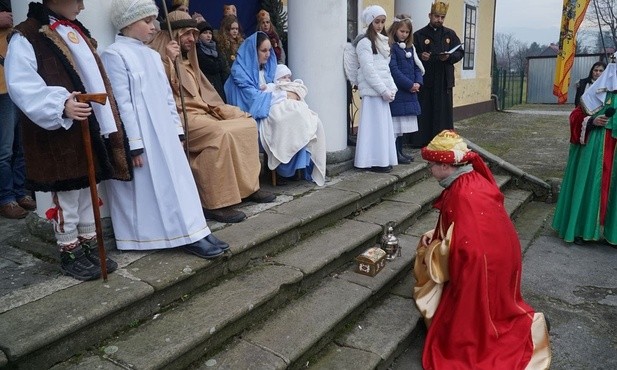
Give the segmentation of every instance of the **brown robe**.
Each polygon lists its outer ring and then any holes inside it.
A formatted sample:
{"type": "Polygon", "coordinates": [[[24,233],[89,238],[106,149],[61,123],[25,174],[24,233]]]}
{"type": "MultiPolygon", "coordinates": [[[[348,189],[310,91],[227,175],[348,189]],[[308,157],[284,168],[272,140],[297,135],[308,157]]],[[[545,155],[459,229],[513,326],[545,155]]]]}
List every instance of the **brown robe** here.
{"type": "MultiPolygon", "coordinates": [[[[207,209],[215,209],[236,204],[259,189],[259,176],[260,168],[257,125],[254,119],[238,108],[224,103],[214,88],[200,71],[195,50],[191,50],[186,59],[179,63],[188,121],[189,159],[191,168],[196,181],[203,207],[207,209]]],[[[165,55],[165,47],[170,40],[168,32],[161,30],[150,45],[160,53],[170,82],[180,117],[184,120],[180,98],[180,87],[173,62],[165,55]]],[[[192,28],[181,28],[173,31],[175,40],[179,41],[179,35],[192,30],[192,28]]],[[[169,16],[172,21],[176,12],[171,12],[169,16]]]]}

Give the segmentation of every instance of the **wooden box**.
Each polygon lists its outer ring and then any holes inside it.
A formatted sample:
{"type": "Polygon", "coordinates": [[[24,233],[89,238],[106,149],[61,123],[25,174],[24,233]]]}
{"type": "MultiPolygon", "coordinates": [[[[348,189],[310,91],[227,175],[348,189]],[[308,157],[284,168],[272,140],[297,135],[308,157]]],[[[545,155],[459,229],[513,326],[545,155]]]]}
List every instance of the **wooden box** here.
{"type": "Polygon", "coordinates": [[[378,247],[373,247],[368,249],[360,255],[355,258],[356,264],[356,272],[365,275],[373,277],[383,269],[385,265],[386,261],[386,252],[378,247]]]}

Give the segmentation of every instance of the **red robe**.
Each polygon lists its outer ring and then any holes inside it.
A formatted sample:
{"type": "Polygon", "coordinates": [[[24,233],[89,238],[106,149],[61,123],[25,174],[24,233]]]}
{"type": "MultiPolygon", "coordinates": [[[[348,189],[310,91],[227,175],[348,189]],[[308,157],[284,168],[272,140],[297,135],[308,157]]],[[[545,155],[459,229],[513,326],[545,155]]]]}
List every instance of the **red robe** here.
{"type": "MultiPolygon", "coordinates": [[[[531,332],[534,311],[522,298],[520,290],[522,262],[521,248],[517,233],[511,220],[504,207],[504,197],[496,185],[476,171],[462,175],[444,190],[434,205],[440,212],[440,221],[444,232],[454,223],[449,249],[448,266],[449,279],[443,286],[442,295],[429,328],[423,354],[423,368],[428,369],[524,369],[530,361],[534,350],[531,332]]],[[[440,233],[438,226],[436,235],[440,233]]]]}

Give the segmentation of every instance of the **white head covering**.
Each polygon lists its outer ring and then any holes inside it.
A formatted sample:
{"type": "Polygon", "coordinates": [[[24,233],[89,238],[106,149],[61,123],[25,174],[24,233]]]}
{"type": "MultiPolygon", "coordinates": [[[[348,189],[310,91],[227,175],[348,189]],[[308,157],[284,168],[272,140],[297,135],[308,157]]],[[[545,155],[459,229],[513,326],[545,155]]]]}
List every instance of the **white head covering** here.
{"type": "MultiPolygon", "coordinates": [[[[611,62],[607,66],[603,73],[601,75],[584,93],[581,98],[581,104],[588,114],[592,115],[598,112],[604,105],[606,98],[606,92],[617,90],[617,67],[615,62],[611,62]]],[[[617,57],[617,51],[612,57],[617,57]]]]}
{"type": "Polygon", "coordinates": [[[135,22],[150,16],[154,16],[158,15],[158,9],[153,0],[112,0],[111,9],[111,23],[119,30],[135,22]]]}
{"type": "Polygon", "coordinates": [[[364,9],[364,10],[362,14],[362,19],[367,26],[373,22],[373,20],[379,16],[387,16],[386,11],[381,6],[375,5],[371,5],[364,9]]]}
{"type": "Polygon", "coordinates": [[[275,81],[281,78],[282,77],[289,75],[291,76],[292,74],[291,70],[285,65],[283,64],[278,64],[276,68],[275,77],[275,81]]]}

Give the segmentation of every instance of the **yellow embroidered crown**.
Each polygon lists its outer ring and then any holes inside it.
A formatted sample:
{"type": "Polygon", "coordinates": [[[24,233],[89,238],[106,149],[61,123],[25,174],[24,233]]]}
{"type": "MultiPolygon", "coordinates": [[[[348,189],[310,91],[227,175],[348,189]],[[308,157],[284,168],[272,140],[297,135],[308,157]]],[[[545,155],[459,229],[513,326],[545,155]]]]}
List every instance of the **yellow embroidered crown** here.
{"type": "Polygon", "coordinates": [[[449,4],[446,3],[442,1],[434,1],[436,2],[431,5],[431,13],[437,15],[441,15],[445,16],[446,15],[448,10],[449,4]]]}

